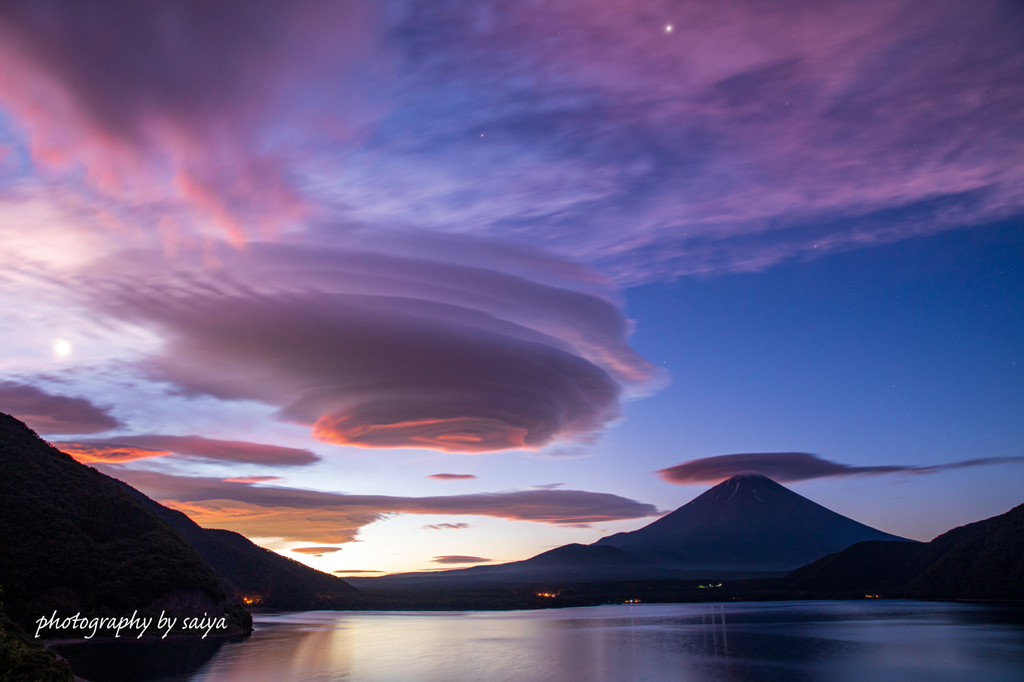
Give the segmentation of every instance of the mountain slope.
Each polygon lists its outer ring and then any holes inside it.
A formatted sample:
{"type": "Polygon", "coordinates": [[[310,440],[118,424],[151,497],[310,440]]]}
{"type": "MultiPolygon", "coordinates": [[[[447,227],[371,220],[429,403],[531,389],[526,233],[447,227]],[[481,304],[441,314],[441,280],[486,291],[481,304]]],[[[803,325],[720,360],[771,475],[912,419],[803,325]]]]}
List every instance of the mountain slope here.
{"type": "Polygon", "coordinates": [[[108,478],[50,446],[20,421],[0,413],[0,575],[5,595],[5,609],[13,620],[25,627],[43,614],[86,612],[128,613],[162,604],[190,605],[191,610],[216,612],[227,597],[211,567],[169,526],[108,478]]]}
{"type": "Polygon", "coordinates": [[[923,544],[912,542],[878,541],[867,541],[855,544],[843,551],[831,554],[794,571],[781,580],[785,589],[801,593],[816,593],[859,597],[868,594],[886,593],[906,583],[912,575],[907,565],[923,548],[923,544]]]}
{"type": "Polygon", "coordinates": [[[225,530],[202,528],[183,513],[163,506],[122,482],[110,479],[164,520],[209,563],[230,595],[234,598],[259,607],[292,610],[306,610],[339,605],[339,600],[358,591],[342,579],[319,571],[299,562],[258,546],[240,534],[225,530]]]}
{"type": "Polygon", "coordinates": [[[852,520],[815,503],[760,475],[747,475],[730,478],[668,515],[636,531],[616,534],[599,540],[596,544],[617,547],[659,565],[689,572],[738,576],[787,572],[859,542],[871,540],[899,541],[904,540],[852,520]]]}
{"type": "Polygon", "coordinates": [[[983,599],[1024,599],[1024,505],[1019,505],[1005,514],[956,528],[927,543],[919,555],[914,557],[914,563],[922,567],[902,591],[905,595],[920,598],[942,598],[954,595],[958,598],[983,599]]]}
{"type": "Polygon", "coordinates": [[[357,579],[352,582],[383,589],[414,586],[471,585],[475,586],[501,584],[506,585],[551,581],[584,582],[607,580],[632,579],[660,572],[648,562],[617,548],[572,543],[544,552],[529,559],[502,564],[441,571],[398,574],[376,578],[357,579]]]}
{"type": "Polygon", "coordinates": [[[954,529],[925,544],[864,542],[823,558],[790,574],[783,581],[786,588],[798,593],[826,596],[848,596],[870,594],[928,599],[1024,599],[1024,504],[1004,514],[954,529]]]}

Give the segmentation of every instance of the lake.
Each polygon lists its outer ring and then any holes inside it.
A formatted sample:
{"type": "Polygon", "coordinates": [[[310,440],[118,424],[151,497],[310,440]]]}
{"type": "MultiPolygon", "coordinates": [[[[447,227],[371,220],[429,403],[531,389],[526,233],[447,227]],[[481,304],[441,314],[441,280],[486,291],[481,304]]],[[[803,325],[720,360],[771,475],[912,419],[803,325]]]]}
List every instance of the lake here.
{"type": "Polygon", "coordinates": [[[866,600],[862,601],[631,605],[507,612],[316,612],[256,614],[255,634],[239,642],[79,645],[61,648],[80,674],[95,682],[145,680],[207,682],[709,682],[821,681],[976,682],[1024,681],[1024,620],[1020,607],[924,602],[866,600]]]}

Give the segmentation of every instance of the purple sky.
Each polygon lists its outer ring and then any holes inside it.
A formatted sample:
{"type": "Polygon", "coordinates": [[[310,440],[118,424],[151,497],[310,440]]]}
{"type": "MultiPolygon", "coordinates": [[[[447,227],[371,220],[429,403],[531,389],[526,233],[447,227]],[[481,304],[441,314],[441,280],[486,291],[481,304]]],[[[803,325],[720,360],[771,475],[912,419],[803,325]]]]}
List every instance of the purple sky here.
{"type": "Polygon", "coordinates": [[[101,0],[90,3],[26,0],[0,6],[0,298],[0,405],[81,458],[212,525],[233,528],[324,570],[416,570],[459,559],[521,560],[546,548],[640,526],[733,472],[760,471],[792,483],[818,502],[887,531],[923,539],[1019,503],[1024,474],[1024,298],[1021,227],[1024,210],[1024,9],[1012,2],[646,2],[240,2],[101,0]]]}

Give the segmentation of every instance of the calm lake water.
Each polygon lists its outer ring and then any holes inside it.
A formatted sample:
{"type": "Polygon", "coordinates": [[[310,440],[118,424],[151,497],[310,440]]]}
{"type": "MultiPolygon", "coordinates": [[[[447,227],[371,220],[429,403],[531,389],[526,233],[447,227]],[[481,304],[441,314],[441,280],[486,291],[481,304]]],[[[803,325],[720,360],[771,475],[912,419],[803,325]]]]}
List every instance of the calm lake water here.
{"type": "Polygon", "coordinates": [[[93,682],[144,680],[211,682],[599,682],[823,681],[974,682],[1024,681],[1024,619],[1019,608],[901,601],[857,601],[853,602],[792,602],[616,606],[534,611],[496,612],[394,613],[312,612],[258,615],[255,634],[241,642],[217,642],[190,649],[108,649],[77,646],[61,651],[93,682]],[[153,663],[172,675],[152,673],[153,663]]]}

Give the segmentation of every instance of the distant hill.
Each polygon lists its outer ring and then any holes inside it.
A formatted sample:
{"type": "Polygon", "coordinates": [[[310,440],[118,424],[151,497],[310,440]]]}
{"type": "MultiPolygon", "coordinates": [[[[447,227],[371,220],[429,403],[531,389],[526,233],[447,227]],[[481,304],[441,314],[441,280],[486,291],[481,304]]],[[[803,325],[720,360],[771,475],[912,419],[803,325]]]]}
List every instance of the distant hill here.
{"type": "Polygon", "coordinates": [[[919,545],[859,523],[827,509],[760,475],[736,476],[708,490],[688,504],[637,531],[612,535],[591,545],[569,544],[521,561],[462,569],[399,574],[377,578],[349,578],[359,588],[372,590],[509,585],[532,583],[574,583],[629,580],[728,579],[755,577],[781,577],[796,568],[862,541],[873,540],[919,545]]]}
{"type": "Polygon", "coordinates": [[[47,444],[19,420],[0,413],[0,583],[5,593],[4,608],[12,620],[27,628],[36,619],[55,610],[61,613],[130,614],[135,610],[167,608],[182,613],[216,613],[225,607],[241,628],[248,615],[237,606],[231,606],[215,574],[202,558],[167,524],[111,480],[47,444]]]}
{"type": "Polygon", "coordinates": [[[658,569],[648,562],[617,548],[572,543],[544,552],[529,559],[509,563],[452,570],[397,574],[376,578],[351,579],[357,584],[371,585],[376,589],[450,585],[470,586],[523,584],[549,581],[572,582],[587,582],[601,580],[631,579],[658,573],[658,569]]]}
{"type": "Polygon", "coordinates": [[[304,610],[343,606],[347,596],[358,591],[343,579],[320,571],[256,545],[240,534],[226,530],[202,528],[183,513],[163,506],[126,484],[111,478],[110,480],[121,487],[171,526],[213,568],[230,596],[253,606],[287,610],[304,610]]]}
{"type": "Polygon", "coordinates": [[[912,575],[906,569],[907,563],[925,547],[921,543],[907,542],[868,541],[855,544],[840,552],[829,555],[796,570],[781,580],[779,585],[786,589],[799,592],[862,597],[866,594],[887,593],[907,582],[912,575]]]}
{"type": "Polygon", "coordinates": [[[675,511],[636,531],[620,533],[599,540],[595,545],[617,547],[659,566],[696,575],[729,577],[781,575],[822,557],[863,541],[908,541],[852,520],[809,500],[761,475],[744,475],[733,477],[717,485],[675,511]]]}
{"type": "Polygon", "coordinates": [[[790,574],[782,583],[790,591],[827,596],[861,596],[865,594],[928,599],[1024,599],[1024,504],[1004,514],[954,529],[925,544],[864,542],[823,558],[790,574]]]}

